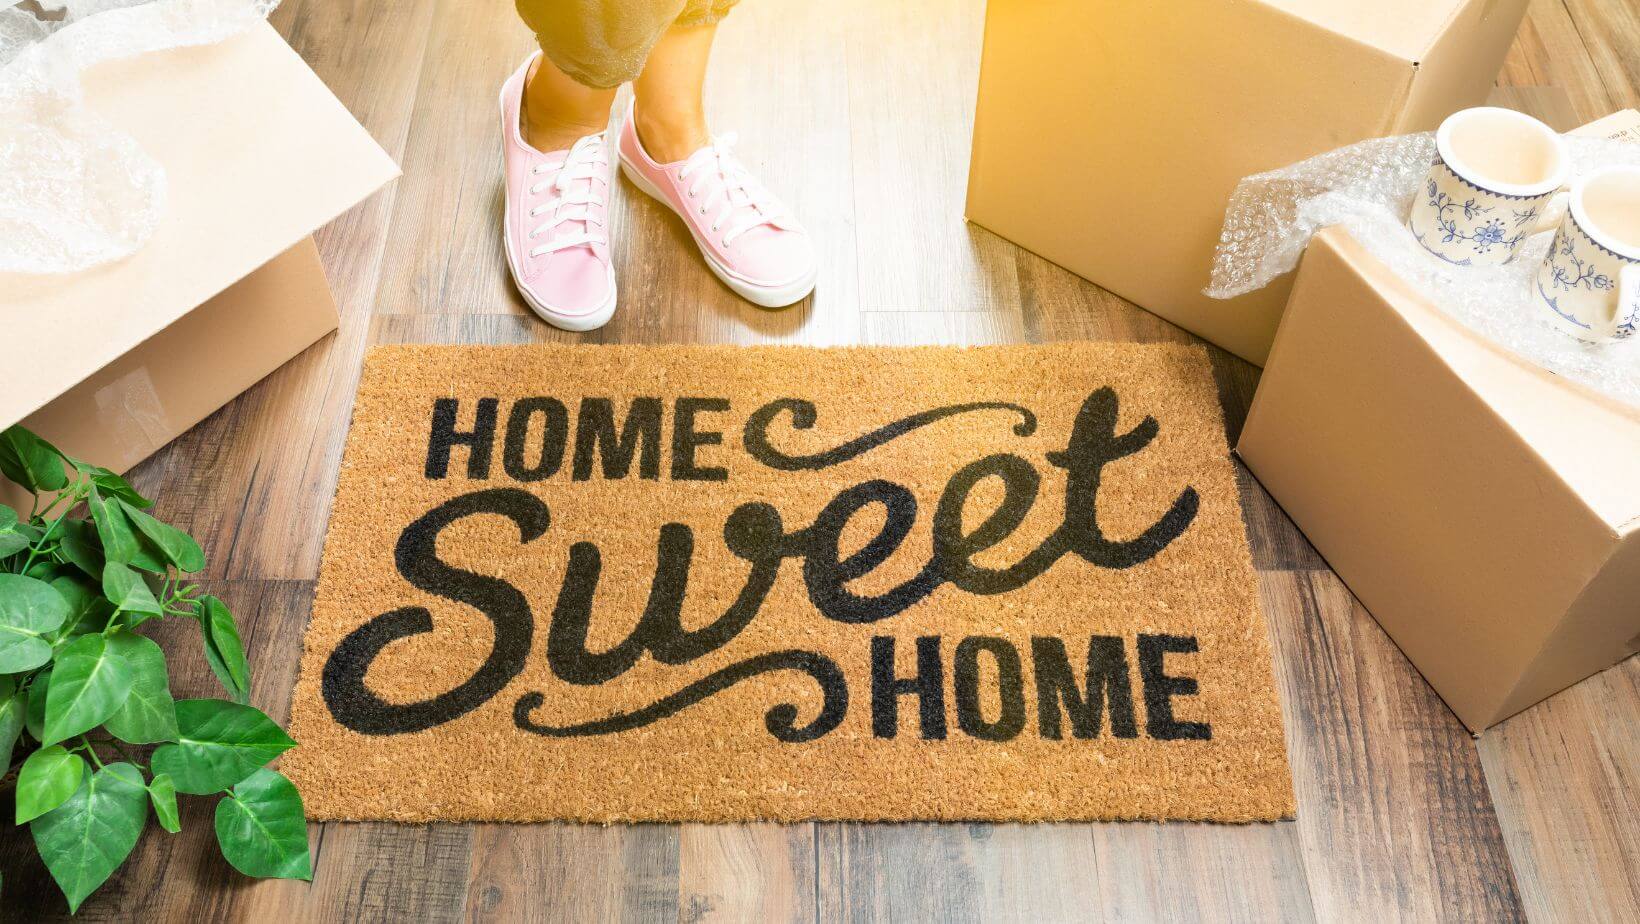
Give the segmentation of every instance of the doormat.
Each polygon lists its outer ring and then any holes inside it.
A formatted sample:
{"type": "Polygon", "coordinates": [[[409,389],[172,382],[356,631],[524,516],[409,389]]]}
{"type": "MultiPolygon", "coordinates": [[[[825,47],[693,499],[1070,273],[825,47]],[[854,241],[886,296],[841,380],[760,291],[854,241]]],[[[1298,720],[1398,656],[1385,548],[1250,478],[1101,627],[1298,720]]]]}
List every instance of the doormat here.
{"type": "Polygon", "coordinates": [[[961,349],[641,346],[397,346],[374,349],[363,369],[291,717],[297,747],[282,760],[314,819],[573,821],[1279,819],[1295,810],[1268,644],[1212,375],[1204,349],[1177,345],[1072,344],[961,349]]]}

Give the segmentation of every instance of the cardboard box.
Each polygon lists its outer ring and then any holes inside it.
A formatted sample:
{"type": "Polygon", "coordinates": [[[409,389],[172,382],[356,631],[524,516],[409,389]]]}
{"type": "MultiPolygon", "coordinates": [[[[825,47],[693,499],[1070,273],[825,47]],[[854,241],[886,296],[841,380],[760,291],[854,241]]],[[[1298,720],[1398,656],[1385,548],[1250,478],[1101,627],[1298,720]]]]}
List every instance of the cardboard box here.
{"type": "Polygon", "coordinates": [[[966,212],[968,219],[1257,364],[1264,363],[1291,280],[1227,303],[1203,296],[1229,196],[1240,179],[1371,137],[1433,129],[1451,111],[1484,103],[1525,11],[1526,0],[1200,0],[1188,3],[1144,3],[1113,0],[992,0],[988,3],[966,212]]]}
{"type": "Polygon", "coordinates": [[[1640,650],[1640,482],[1640,412],[1572,384],[1494,347],[1446,316],[1341,230],[1330,229],[1315,237],[1307,251],[1237,450],[1244,462],[1468,728],[1477,732],[1640,650]]]}
{"type": "Polygon", "coordinates": [[[270,26],[264,24],[217,45],[160,52],[101,65],[85,77],[88,104],[132,135],[166,168],[168,197],[165,220],[144,248],[125,260],[69,275],[0,275],[0,324],[7,362],[0,368],[0,429],[20,421],[71,454],[122,472],[184,431],[336,327],[337,316],[310,233],[397,175],[397,167],[270,26]]]}

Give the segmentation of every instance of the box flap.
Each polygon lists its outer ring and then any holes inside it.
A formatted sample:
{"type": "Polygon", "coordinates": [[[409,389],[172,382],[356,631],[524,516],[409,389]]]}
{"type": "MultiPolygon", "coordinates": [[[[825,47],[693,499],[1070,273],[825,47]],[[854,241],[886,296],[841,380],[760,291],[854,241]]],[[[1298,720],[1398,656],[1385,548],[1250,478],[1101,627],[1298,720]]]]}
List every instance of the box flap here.
{"type": "Polygon", "coordinates": [[[397,166],[270,26],[265,23],[216,45],[171,50],[103,64],[86,75],[87,102],[99,113],[130,134],[167,169],[166,217],[146,246],[130,258],[75,274],[59,276],[0,274],[0,326],[7,334],[7,363],[0,399],[0,426],[8,426],[36,410],[291,246],[397,175],[397,166]]]}
{"type": "Polygon", "coordinates": [[[1372,2],[1357,0],[1262,0],[1268,5],[1411,62],[1420,62],[1429,48],[1461,9],[1473,3],[1491,2],[1489,0],[1379,0],[1372,2]]]}
{"type": "Polygon", "coordinates": [[[1519,31],[1529,0],[1484,0],[1463,5],[1418,61],[1414,88],[1392,131],[1397,134],[1436,129],[1444,119],[1457,109],[1482,104],[1491,92],[1501,65],[1519,31]]]}
{"type": "Polygon", "coordinates": [[[1369,282],[1490,409],[1506,422],[1615,535],[1640,525],[1640,494],[1634,479],[1634,459],[1640,459],[1640,412],[1569,382],[1480,337],[1440,311],[1345,233],[1333,228],[1322,232],[1352,269],[1369,282]]]}

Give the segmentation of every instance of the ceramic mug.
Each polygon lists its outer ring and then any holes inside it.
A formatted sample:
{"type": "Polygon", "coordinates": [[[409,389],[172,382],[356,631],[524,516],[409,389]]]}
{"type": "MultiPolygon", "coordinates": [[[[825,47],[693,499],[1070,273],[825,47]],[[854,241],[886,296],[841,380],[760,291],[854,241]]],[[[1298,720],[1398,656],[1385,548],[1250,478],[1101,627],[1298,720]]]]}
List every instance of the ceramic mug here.
{"type": "Polygon", "coordinates": [[[1462,110],[1447,118],[1436,132],[1437,157],[1414,201],[1407,225],[1426,250],[1451,263],[1468,266],[1500,265],[1512,259],[1529,236],[1552,225],[1554,198],[1570,176],[1570,159],[1561,137],[1542,122],[1522,113],[1491,106],[1462,110]]]}
{"type": "Polygon", "coordinates": [[[1579,339],[1596,343],[1621,340],[1632,336],[1640,317],[1640,167],[1609,167],[1577,181],[1570,195],[1570,205],[1534,282],[1540,303],[1550,312],[1550,321],[1579,339]]]}

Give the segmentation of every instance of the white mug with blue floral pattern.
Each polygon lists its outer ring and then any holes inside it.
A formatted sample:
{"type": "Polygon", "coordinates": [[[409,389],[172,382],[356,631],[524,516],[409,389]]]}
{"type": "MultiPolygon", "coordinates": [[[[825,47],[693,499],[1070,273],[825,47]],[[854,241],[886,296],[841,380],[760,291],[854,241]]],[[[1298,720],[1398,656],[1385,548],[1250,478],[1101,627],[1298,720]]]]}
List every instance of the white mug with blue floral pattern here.
{"type": "Polygon", "coordinates": [[[1554,200],[1570,176],[1570,159],[1560,136],[1541,122],[1520,112],[1494,107],[1480,107],[1459,111],[1446,119],[1436,132],[1437,158],[1417,193],[1407,225],[1427,251],[1448,262],[1466,266],[1498,265],[1510,262],[1530,235],[1551,225],[1560,204],[1554,200]]]}
{"type": "Polygon", "coordinates": [[[1534,280],[1535,291],[1551,322],[1582,341],[1605,342],[1631,338],[1640,319],[1640,167],[1613,167],[1593,173],[1577,182],[1571,192],[1569,209],[1534,280]]]}

